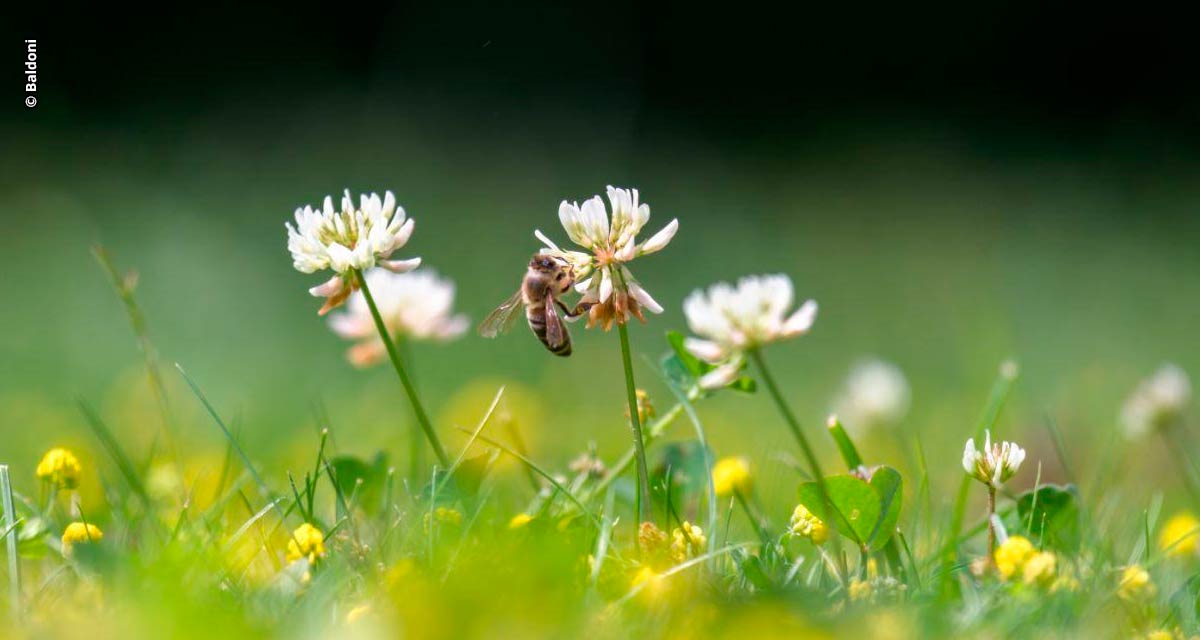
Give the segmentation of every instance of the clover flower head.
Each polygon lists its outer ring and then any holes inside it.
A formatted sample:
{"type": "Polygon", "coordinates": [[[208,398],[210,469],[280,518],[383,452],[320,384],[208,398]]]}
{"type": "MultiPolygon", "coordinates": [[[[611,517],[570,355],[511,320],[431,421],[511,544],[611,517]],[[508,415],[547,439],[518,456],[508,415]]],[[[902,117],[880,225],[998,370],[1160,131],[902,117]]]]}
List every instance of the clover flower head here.
{"type": "Polygon", "coordinates": [[[835,412],[849,431],[856,435],[864,433],[871,428],[896,425],[908,411],[911,393],[909,385],[902,371],[896,365],[877,359],[860,361],[854,365],[845,382],[843,390],[835,402],[835,412]]]}
{"type": "MultiPolygon", "coordinates": [[[[469,320],[465,315],[452,313],[456,286],[450,279],[439,276],[435,271],[424,269],[409,273],[395,273],[382,269],[373,269],[365,274],[366,281],[384,323],[391,335],[417,340],[449,341],[462,335],[469,327],[469,320]]],[[[377,332],[370,309],[362,292],[358,291],[350,296],[344,312],[329,316],[329,327],[341,337],[359,341],[347,351],[347,359],[356,367],[367,367],[383,361],[387,356],[384,344],[377,332]]]]}
{"type": "Polygon", "coordinates": [[[825,523],[812,513],[803,505],[796,505],[791,517],[788,531],[792,536],[808,538],[815,545],[821,545],[828,540],[829,530],[825,523]]]}
{"type": "Polygon", "coordinates": [[[672,530],[671,555],[673,561],[678,564],[703,552],[707,545],[707,539],[702,528],[685,520],[681,526],[672,530]]]}
{"type": "Polygon", "coordinates": [[[752,491],[753,485],[750,463],[745,457],[723,457],[715,463],[712,470],[712,480],[715,493],[722,497],[732,495],[736,493],[746,496],[752,491]]]}
{"type": "Polygon", "coordinates": [[[78,487],[81,470],[81,466],[75,455],[66,448],[57,447],[49,450],[43,457],[37,466],[36,473],[38,478],[49,483],[59,489],[73,490],[78,487]]]}
{"type": "Polygon", "coordinates": [[[674,219],[665,227],[643,242],[638,242],[636,236],[650,219],[649,205],[639,202],[638,190],[607,186],[607,193],[611,208],[611,216],[600,197],[595,196],[581,204],[563,201],[559,208],[560,221],[570,240],[587,251],[563,250],[538,229],[534,235],[547,246],[540,252],[561,258],[572,266],[577,279],[576,290],[582,294],[581,302],[593,304],[589,311],[588,328],[598,324],[608,331],[613,322],[626,323],[631,314],[644,322],[643,308],[657,314],[662,312],[662,307],[641,286],[626,265],[635,259],[662,250],[678,231],[678,220],[674,219]]]}
{"type": "Polygon", "coordinates": [[[325,557],[326,553],[324,534],[315,526],[307,522],[302,524],[293,531],[288,543],[286,558],[289,563],[305,557],[310,565],[316,564],[318,560],[325,557]]]}
{"type": "Polygon", "coordinates": [[[1125,436],[1131,440],[1139,439],[1147,434],[1170,425],[1179,420],[1191,398],[1191,382],[1185,371],[1176,365],[1168,363],[1159,368],[1153,375],[1142,381],[1125,402],[1121,415],[1121,422],[1125,436]]]}
{"type": "Polygon", "coordinates": [[[1015,474],[1026,456],[1025,450],[1014,443],[1005,441],[993,444],[990,438],[990,431],[986,431],[983,451],[976,450],[973,438],[969,438],[964,449],[962,464],[965,471],[968,475],[994,488],[998,488],[1015,474]]]}
{"type": "Polygon", "coordinates": [[[101,541],[103,537],[103,532],[97,525],[77,521],[71,523],[65,528],[61,538],[63,553],[68,555],[72,552],[75,545],[95,543],[101,541]]]}
{"type": "Polygon", "coordinates": [[[720,388],[737,379],[745,353],[759,347],[807,333],[815,322],[818,306],[814,300],[805,301],[795,312],[789,312],[794,300],[793,284],[785,274],[745,276],[735,286],[722,282],[710,286],[707,291],[696,290],[685,299],[684,310],[689,327],[698,337],[688,337],[684,346],[697,358],[718,366],[700,380],[701,387],[709,389],[720,388]]]}
{"type": "Polygon", "coordinates": [[[323,314],[341,305],[358,286],[352,272],[379,266],[398,273],[409,271],[420,265],[420,258],[404,260],[389,260],[392,253],[406,244],[413,232],[414,222],[397,203],[389,190],[382,199],[376,194],[361,195],[357,207],[347,189],[338,210],[334,208],[332,198],[327,196],[319,210],[307,205],[294,211],[295,224],[285,223],[288,233],[288,247],[296,269],[304,273],[332,270],[335,275],[324,283],[309,290],[313,296],[327,298],[319,313],[323,314]]]}
{"type": "Polygon", "coordinates": [[[1174,556],[1184,556],[1195,555],[1200,549],[1200,521],[1189,512],[1185,511],[1172,516],[1164,525],[1159,535],[1158,541],[1160,550],[1174,556]]]}

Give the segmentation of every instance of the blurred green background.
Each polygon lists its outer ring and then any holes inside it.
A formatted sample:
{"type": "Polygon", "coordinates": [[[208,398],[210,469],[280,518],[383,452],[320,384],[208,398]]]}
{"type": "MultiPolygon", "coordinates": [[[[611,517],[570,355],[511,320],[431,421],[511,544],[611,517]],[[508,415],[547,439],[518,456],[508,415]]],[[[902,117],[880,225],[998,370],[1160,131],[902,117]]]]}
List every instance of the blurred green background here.
{"type": "MultiPolygon", "coordinates": [[[[958,459],[1001,361],[1015,357],[1023,372],[1001,429],[1047,465],[1042,479],[1063,480],[1044,425],[1054,419],[1064,434],[1076,473],[1086,476],[1113,441],[1120,404],[1135,383],[1167,360],[1200,375],[1200,190],[1194,83],[1183,80],[1191,48],[1150,18],[1046,10],[1030,27],[1028,8],[989,5],[930,16],[878,8],[863,25],[847,7],[717,16],[680,5],[555,9],[476,5],[462,7],[402,6],[324,14],[248,8],[237,19],[170,9],[156,27],[33,24],[43,51],[41,102],[36,110],[8,110],[0,124],[0,251],[5,265],[0,283],[0,456],[28,481],[40,452],[59,442],[100,455],[74,403],[78,396],[97,406],[121,437],[144,452],[157,425],[135,344],[120,304],[87,250],[98,241],[142,278],[137,292],[171,384],[173,406],[191,450],[219,455],[223,441],[168,364],[187,368],[280,484],[285,467],[311,458],[322,405],[340,450],[367,455],[382,447],[403,465],[411,413],[390,370],[353,370],[305,289],[321,280],[292,270],[283,225],[295,208],[338,192],[392,190],[418,226],[404,254],[458,282],[457,306],[476,322],[517,287],[538,228],[565,243],[556,213],[561,199],[583,200],[611,185],[637,187],[652,211],[649,233],[678,216],[682,227],[668,250],[633,264],[634,271],[667,312],[632,330],[640,381],[661,411],[671,398],[643,356],[657,361],[668,329],[684,330],[681,301],[694,288],[752,273],[784,272],[822,307],[813,333],[767,353],[802,419],[816,434],[851,364],[871,354],[898,363],[913,385],[912,409],[898,433],[872,435],[866,457],[910,468],[918,433],[938,484],[958,481],[958,459]]],[[[419,386],[445,438],[457,441],[452,425],[471,426],[501,383],[536,459],[558,469],[594,441],[608,460],[628,446],[617,336],[576,326],[574,357],[554,359],[526,332],[411,348],[419,386]]],[[[751,455],[770,504],[789,502],[795,483],[777,454],[794,446],[766,397],[726,394],[701,405],[717,453],[751,455]]],[[[1163,451],[1156,443],[1136,445],[1134,493],[1174,487],[1163,451]]],[[[818,439],[828,467],[836,467],[834,448],[818,439]]]]}

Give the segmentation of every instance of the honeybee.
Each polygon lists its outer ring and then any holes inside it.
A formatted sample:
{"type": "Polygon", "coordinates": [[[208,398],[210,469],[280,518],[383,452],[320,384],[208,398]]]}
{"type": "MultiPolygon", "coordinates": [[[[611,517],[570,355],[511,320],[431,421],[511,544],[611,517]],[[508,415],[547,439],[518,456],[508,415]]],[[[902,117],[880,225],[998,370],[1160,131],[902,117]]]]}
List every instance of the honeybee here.
{"type": "Polygon", "coordinates": [[[543,254],[533,254],[520,287],[512,296],[488,315],[480,324],[478,330],[480,335],[487,338],[493,338],[510,327],[517,308],[524,305],[527,322],[534,334],[552,354],[568,357],[572,351],[571,340],[563,319],[575,320],[588,311],[593,304],[580,302],[571,310],[558,298],[570,290],[575,280],[572,266],[561,258],[543,254]]]}

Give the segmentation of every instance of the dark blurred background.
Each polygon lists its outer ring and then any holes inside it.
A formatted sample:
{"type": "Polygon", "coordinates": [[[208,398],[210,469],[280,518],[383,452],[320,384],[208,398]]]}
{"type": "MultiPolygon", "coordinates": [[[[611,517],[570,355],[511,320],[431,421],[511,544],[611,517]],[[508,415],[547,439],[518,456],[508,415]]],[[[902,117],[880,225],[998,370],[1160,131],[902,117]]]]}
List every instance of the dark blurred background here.
{"type": "MultiPolygon", "coordinates": [[[[408,415],[388,371],[352,371],[303,290],[319,280],[291,270],[282,226],[295,207],[342,190],[392,190],[419,224],[408,254],[459,281],[459,306],[477,320],[516,287],[537,227],[562,241],[557,202],[602,193],[606,184],[640,187],[654,214],[648,232],[679,216],[682,229],[670,249],[633,267],[668,312],[634,331],[639,353],[657,357],[666,328],[682,328],[681,299],[693,288],[748,273],[784,271],[823,306],[815,332],[772,353],[806,422],[818,425],[851,362],[871,353],[899,363],[913,382],[914,404],[905,430],[925,434],[932,455],[957,454],[1002,358],[1016,357],[1025,373],[1005,427],[1054,467],[1042,425],[1053,417],[1088,457],[1108,443],[1122,396],[1165,359],[1200,372],[1199,138],[1196,23],[1166,6],[1021,3],[830,4],[804,5],[656,3],[532,6],[480,2],[324,7],[233,5],[137,10],[47,8],[4,25],[10,73],[0,128],[0,250],[3,254],[0,419],[12,456],[32,461],[49,437],[92,446],[71,402],[77,393],[98,403],[127,438],[148,440],[148,402],[123,312],[86,250],[99,240],[143,276],[139,293],[164,359],[186,365],[264,456],[301,455],[315,426],[313,398],[322,400],[348,448],[401,450],[408,415]],[[25,109],[19,70],[26,37],[39,40],[39,105],[25,109]]],[[[520,332],[493,343],[470,336],[448,346],[416,345],[414,355],[424,389],[443,426],[470,421],[502,381],[526,416],[537,457],[559,464],[596,438],[606,454],[622,447],[620,365],[614,335],[577,336],[577,357],[554,362],[520,332]]],[[[719,449],[761,457],[788,441],[763,398],[722,398],[704,410],[719,449]]],[[[210,447],[220,442],[198,415],[190,437],[210,447]]],[[[638,374],[664,406],[670,400],[648,365],[638,374]]],[[[879,450],[911,455],[900,442],[880,437],[879,450]]],[[[174,400],[184,414],[195,404],[180,388],[174,400]]]]}

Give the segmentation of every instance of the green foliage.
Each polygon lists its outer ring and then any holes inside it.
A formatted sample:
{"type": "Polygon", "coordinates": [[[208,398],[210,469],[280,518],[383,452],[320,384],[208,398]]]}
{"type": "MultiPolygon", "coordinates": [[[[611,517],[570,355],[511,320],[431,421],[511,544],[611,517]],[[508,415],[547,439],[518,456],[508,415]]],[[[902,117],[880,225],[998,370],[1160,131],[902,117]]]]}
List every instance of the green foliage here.
{"type": "Polygon", "coordinates": [[[1021,494],[1017,497],[1017,514],[1019,518],[1019,530],[1026,531],[1031,539],[1041,546],[1066,552],[1075,552],[1079,550],[1081,539],[1081,528],[1078,489],[1073,485],[1045,485],[1021,494]]]}
{"type": "MultiPolygon", "coordinates": [[[[718,367],[698,359],[684,347],[685,336],[681,332],[667,331],[667,340],[672,350],[662,358],[661,366],[670,381],[682,389],[689,389],[697,385],[702,377],[718,367]]],[[[754,393],[757,389],[757,382],[748,376],[742,375],[732,381],[725,388],[745,393],[754,393]]],[[[741,367],[745,369],[745,362],[741,367]]]]}
{"type": "Polygon", "coordinates": [[[802,483],[799,488],[799,502],[828,524],[832,522],[835,529],[861,547],[873,551],[881,549],[893,535],[900,512],[902,499],[902,478],[896,470],[883,465],[875,470],[869,482],[855,475],[832,475],[825,478],[833,513],[829,513],[817,482],[813,481],[802,483]]]}

